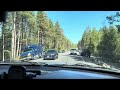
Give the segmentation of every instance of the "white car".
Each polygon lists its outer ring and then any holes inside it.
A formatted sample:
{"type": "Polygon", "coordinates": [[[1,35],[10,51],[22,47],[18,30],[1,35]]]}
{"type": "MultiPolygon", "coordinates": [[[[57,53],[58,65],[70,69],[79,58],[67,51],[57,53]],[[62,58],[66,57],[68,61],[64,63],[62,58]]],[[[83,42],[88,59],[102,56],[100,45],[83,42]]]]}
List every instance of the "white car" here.
{"type": "Polygon", "coordinates": [[[77,55],[78,53],[76,49],[71,49],[70,51],[70,55],[77,55]]]}

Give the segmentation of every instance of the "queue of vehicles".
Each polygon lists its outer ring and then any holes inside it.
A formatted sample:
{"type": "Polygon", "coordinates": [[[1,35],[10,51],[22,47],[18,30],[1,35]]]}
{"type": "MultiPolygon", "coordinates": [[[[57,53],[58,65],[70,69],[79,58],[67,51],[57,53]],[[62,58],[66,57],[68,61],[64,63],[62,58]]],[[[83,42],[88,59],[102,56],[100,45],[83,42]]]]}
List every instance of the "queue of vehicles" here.
{"type": "Polygon", "coordinates": [[[35,45],[28,45],[24,47],[21,54],[20,55],[20,60],[22,61],[35,60],[36,59],[43,58],[43,60],[47,59],[51,59],[54,60],[58,58],[58,51],[53,49],[48,49],[50,50],[45,51],[43,46],[34,44],[35,45]]]}
{"type": "Polygon", "coordinates": [[[71,49],[70,51],[70,55],[79,55],[87,57],[90,57],[91,55],[91,53],[89,49],[78,50],[76,49],[71,49]]]}
{"type": "MultiPolygon", "coordinates": [[[[63,53],[66,51],[64,50],[58,51],[54,49],[50,49],[46,51],[45,51],[43,46],[41,45],[34,44],[32,45],[28,45],[24,47],[21,54],[20,55],[20,60],[23,61],[34,60],[39,58],[43,58],[43,60],[50,59],[54,60],[58,58],[58,53],[63,53]]],[[[77,49],[71,49],[70,51],[70,55],[79,55],[83,56],[90,57],[91,54],[89,50],[87,49],[82,50],[81,52],[77,49]]]]}

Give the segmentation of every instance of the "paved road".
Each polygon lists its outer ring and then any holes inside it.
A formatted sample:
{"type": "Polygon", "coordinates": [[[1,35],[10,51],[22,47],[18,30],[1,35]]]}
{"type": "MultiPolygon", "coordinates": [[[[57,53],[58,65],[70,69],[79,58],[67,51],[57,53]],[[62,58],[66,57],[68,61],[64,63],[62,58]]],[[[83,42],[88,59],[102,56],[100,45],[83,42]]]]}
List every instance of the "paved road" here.
{"type": "MultiPolygon", "coordinates": [[[[80,63],[93,65],[94,66],[95,65],[96,67],[96,65],[94,61],[93,57],[89,58],[87,57],[83,57],[79,55],[69,55],[70,52],[67,52],[63,53],[59,53],[59,55],[58,59],[54,60],[42,60],[44,59],[31,60],[31,62],[45,62],[52,63],[50,62],[58,64],[56,63],[60,64],[58,63],[72,64],[76,64],[80,63]]],[[[9,66],[7,65],[3,66],[2,64],[0,67],[0,73],[4,71],[5,71],[6,73],[9,68],[9,66]]],[[[51,67],[50,69],[46,67],[44,67],[43,70],[49,70],[47,69],[51,70],[51,67]]],[[[52,68],[52,70],[56,70],[56,68],[52,68]]]]}
{"type": "Polygon", "coordinates": [[[59,63],[71,64],[82,63],[88,63],[86,64],[91,63],[93,63],[93,60],[92,59],[87,57],[83,57],[79,55],[70,55],[69,56],[70,52],[67,52],[63,53],[59,53],[58,59],[54,60],[42,60],[44,59],[31,60],[31,62],[49,62],[47,63],[51,62],[54,63],[52,62],[59,63]]]}

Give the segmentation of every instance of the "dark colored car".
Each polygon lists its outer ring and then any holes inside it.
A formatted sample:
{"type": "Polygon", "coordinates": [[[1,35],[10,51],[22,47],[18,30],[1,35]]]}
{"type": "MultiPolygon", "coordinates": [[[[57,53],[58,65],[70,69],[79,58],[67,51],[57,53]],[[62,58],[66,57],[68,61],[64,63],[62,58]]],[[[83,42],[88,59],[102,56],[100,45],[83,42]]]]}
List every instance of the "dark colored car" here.
{"type": "Polygon", "coordinates": [[[30,60],[38,58],[41,58],[43,55],[43,47],[39,45],[27,45],[29,46],[25,46],[23,49],[21,55],[20,53],[20,58],[22,61],[30,59],[30,60]]]}
{"type": "Polygon", "coordinates": [[[62,50],[62,53],[66,52],[64,51],[66,50],[62,50]]]}
{"type": "Polygon", "coordinates": [[[85,49],[81,52],[81,56],[83,56],[90,57],[91,55],[91,54],[90,50],[86,49],[85,49]]]}
{"type": "Polygon", "coordinates": [[[47,53],[46,51],[43,59],[45,60],[46,59],[53,59],[54,60],[58,58],[58,52],[55,50],[48,50],[47,53]]]}

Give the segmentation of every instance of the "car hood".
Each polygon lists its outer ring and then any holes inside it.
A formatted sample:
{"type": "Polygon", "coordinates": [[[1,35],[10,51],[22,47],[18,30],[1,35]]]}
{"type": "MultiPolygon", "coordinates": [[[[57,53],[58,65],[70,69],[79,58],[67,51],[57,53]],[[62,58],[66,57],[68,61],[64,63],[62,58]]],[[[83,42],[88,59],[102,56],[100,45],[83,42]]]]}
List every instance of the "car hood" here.
{"type": "Polygon", "coordinates": [[[44,75],[40,76],[40,79],[119,79],[117,77],[109,76],[111,75],[107,75],[100,73],[102,74],[98,74],[94,72],[95,73],[91,72],[83,71],[85,72],[81,71],[77,71],[73,70],[75,71],[71,70],[57,70],[59,71],[54,71],[44,75]]]}
{"type": "Polygon", "coordinates": [[[29,52],[24,52],[19,55],[22,56],[27,56],[29,54],[27,53],[33,54],[33,52],[31,51],[27,51],[29,52]]]}

